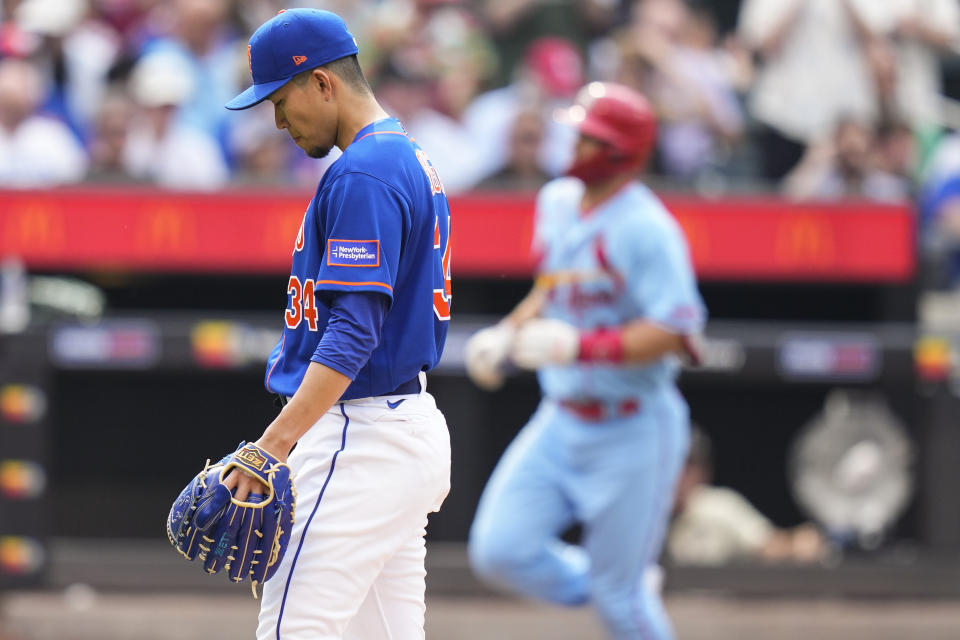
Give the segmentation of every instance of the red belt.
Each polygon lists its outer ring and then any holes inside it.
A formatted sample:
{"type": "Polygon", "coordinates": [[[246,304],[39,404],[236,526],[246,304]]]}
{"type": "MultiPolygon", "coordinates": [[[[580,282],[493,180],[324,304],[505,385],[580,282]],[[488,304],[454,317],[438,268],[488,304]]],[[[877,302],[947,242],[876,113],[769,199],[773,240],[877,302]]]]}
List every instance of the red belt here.
{"type": "Polygon", "coordinates": [[[629,399],[621,401],[577,400],[566,400],[559,400],[560,406],[574,414],[582,420],[594,422],[627,417],[640,411],[640,401],[636,399],[629,399]]]}

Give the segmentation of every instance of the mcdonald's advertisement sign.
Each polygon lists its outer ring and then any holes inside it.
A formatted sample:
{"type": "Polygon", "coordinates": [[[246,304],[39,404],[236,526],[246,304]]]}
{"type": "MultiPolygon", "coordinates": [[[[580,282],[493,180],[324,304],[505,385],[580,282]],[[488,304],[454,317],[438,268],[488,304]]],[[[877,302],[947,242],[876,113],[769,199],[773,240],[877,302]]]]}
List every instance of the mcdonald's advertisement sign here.
{"type": "MultiPolygon", "coordinates": [[[[219,193],[189,193],[127,188],[75,188],[44,191],[0,191],[0,256],[19,256],[33,269],[54,270],[112,269],[151,272],[287,273],[291,254],[311,193],[266,189],[237,189],[219,193]]],[[[860,201],[793,203],[769,196],[704,199],[693,196],[664,194],[663,198],[687,235],[697,273],[704,280],[759,280],[907,282],[913,277],[915,266],[914,214],[910,207],[860,201]]],[[[534,204],[533,194],[478,194],[451,197],[453,268],[456,275],[483,277],[530,277],[534,267],[530,252],[534,204]]]]}

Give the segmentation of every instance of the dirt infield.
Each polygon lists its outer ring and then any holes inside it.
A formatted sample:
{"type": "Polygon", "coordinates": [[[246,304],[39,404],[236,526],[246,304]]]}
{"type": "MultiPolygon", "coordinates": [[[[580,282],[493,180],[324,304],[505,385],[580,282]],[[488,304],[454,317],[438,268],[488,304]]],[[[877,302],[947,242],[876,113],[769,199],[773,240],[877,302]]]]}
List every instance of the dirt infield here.
{"type": "MultiPolygon", "coordinates": [[[[100,594],[88,588],[76,586],[57,593],[10,593],[0,599],[0,640],[206,640],[212,638],[252,638],[258,604],[247,595],[100,594]]],[[[676,625],[678,640],[955,640],[960,637],[960,606],[953,602],[770,600],[719,598],[676,594],[668,599],[668,607],[676,625]]],[[[431,597],[428,604],[427,635],[431,640],[526,640],[544,638],[555,640],[601,640],[605,637],[589,610],[556,608],[500,598],[455,598],[431,597]]]]}

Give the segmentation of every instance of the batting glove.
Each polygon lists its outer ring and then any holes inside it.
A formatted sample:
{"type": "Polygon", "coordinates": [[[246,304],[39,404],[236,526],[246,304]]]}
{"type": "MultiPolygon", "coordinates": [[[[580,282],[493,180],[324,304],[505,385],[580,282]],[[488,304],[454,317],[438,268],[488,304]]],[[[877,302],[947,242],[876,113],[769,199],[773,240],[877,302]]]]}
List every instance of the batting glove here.
{"type": "Polygon", "coordinates": [[[469,338],[465,346],[464,356],[467,373],[471,380],[479,387],[486,390],[495,390],[502,386],[505,379],[505,375],[511,343],[515,333],[515,328],[508,324],[502,323],[497,325],[482,329],[469,338]]]}
{"type": "Polygon", "coordinates": [[[552,319],[534,319],[522,324],[513,341],[510,357],[517,366],[526,369],[536,369],[548,365],[565,365],[573,363],[578,357],[580,346],[580,334],[577,328],[563,321],[552,319]]]}

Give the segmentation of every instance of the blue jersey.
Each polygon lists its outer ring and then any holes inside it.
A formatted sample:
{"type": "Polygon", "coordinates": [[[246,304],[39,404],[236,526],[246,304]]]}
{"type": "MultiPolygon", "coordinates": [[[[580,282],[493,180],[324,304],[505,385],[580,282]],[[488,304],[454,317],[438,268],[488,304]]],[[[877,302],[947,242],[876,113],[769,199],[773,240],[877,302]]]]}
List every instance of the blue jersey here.
{"type": "MultiPolygon", "coordinates": [[[[560,178],[544,186],[538,196],[534,244],[541,255],[539,281],[550,288],[543,316],[563,320],[585,330],[619,326],[641,318],[678,334],[689,335],[702,331],[706,313],[695,280],[683,231],[652,191],[637,182],[629,184],[586,216],[579,210],[584,184],[573,178],[560,178]]],[[[559,399],[592,398],[614,400],[625,399],[674,381],[680,364],[671,356],[650,364],[635,366],[598,363],[578,363],[570,366],[541,368],[538,378],[546,396],[559,399]]]]}
{"type": "Polygon", "coordinates": [[[450,213],[443,187],[430,161],[397,120],[390,118],[377,121],[361,130],[339,159],[326,171],[306,212],[294,248],[283,335],[268,359],[265,384],[269,391],[292,397],[301,383],[329,319],[331,297],[340,292],[375,292],[389,298],[389,306],[378,344],[341,399],[345,400],[386,394],[437,364],[442,353],[450,317],[450,213]]]}

